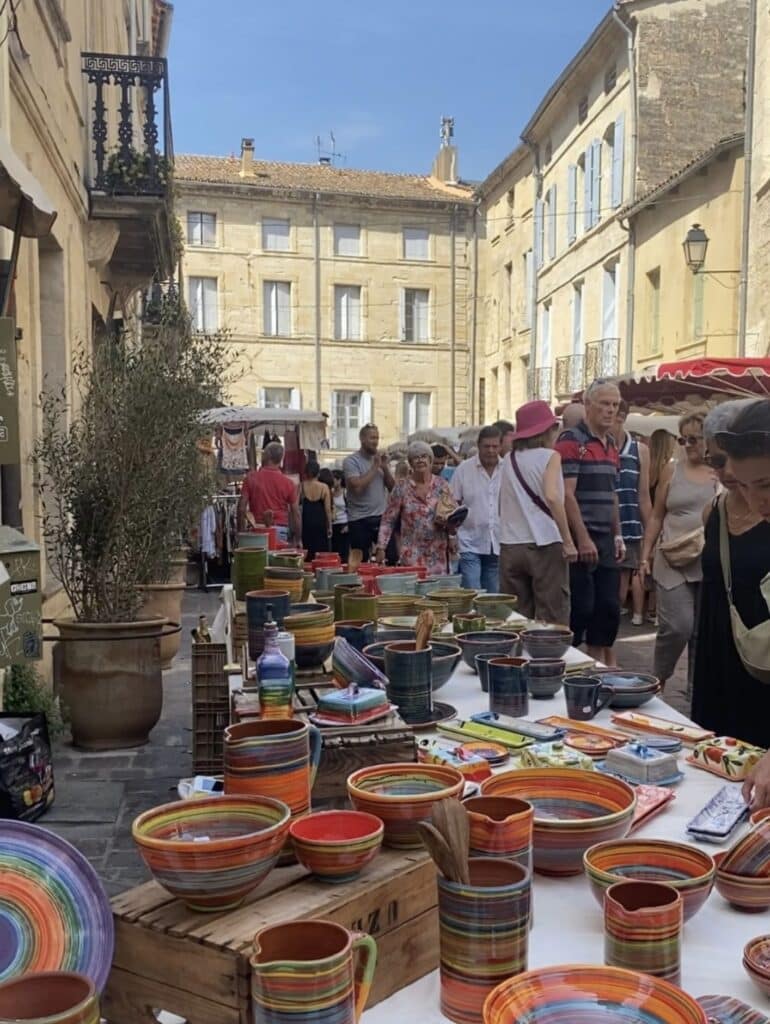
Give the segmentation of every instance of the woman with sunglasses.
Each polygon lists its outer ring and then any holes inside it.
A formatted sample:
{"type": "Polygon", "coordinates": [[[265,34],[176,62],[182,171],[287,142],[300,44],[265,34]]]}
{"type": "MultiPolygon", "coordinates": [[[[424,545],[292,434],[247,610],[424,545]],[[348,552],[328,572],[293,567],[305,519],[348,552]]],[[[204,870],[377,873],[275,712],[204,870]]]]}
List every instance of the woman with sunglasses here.
{"type": "Polygon", "coordinates": [[[761,580],[770,570],[770,526],[755,509],[750,507],[738,484],[727,455],[717,438],[753,400],[723,402],[710,411],[703,423],[707,462],[715,471],[727,495],[712,502],[704,511],[705,543],[702,559],[703,569],[693,683],[692,718],[704,728],[766,747],[770,744],[770,687],[752,677],[744,667],[733,640],[728,602],[720,556],[720,535],[721,517],[726,516],[729,540],[733,601],[745,623],[751,627],[769,616],[760,591],[761,580]]]}
{"type": "Polygon", "coordinates": [[[688,679],[691,685],[694,667],[696,612],[698,594],[701,578],[702,520],[703,510],[714,498],[718,484],[714,471],[706,464],[703,434],[703,414],[687,414],[679,420],[679,443],[684,452],[684,458],[665,468],[658,484],[652,514],[645,529],[639,571],[643,580],[649,571],[651,555],[660,537],[660,545],[656,553],[652,575],[655,582],[659,627],[655,645],[654,670],[664,688],[684,650],[689,648],[688,679]]]}

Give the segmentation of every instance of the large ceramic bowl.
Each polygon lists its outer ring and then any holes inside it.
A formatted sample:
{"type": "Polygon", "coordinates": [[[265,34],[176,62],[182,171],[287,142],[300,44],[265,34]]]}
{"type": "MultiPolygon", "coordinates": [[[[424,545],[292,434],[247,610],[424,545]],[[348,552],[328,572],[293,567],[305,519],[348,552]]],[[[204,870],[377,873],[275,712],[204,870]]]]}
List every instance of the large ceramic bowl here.
{"type": "Polygon", "coordinates": [[[417,574],[405,574],[381,575],[377,577],[377,585],[381,594],[405,594],[412,595],[416,593],[416,586],[418,578],[417,574]]]}
{"type": "Polygon", "coordinates": [[[770,996],[770,936],[763,935],[751,939],[745,946],[743,952],[743,964],[744,968],[754,983],[766,996],[770,996]]]}
{"type": "MultiPolygon", "coordinates": [[[[437,691],[449,680],[461,657],[460,647],[455,643],[431,638],[430,645],[432,652],[432,691],[437,691]]],[[[372,662],[384,673],[384,651],[386,646],[391,643],[396,642],[398,638],[389,638],[383,642],[376,642],[365,647],[363,653],[372,662]]],[[[403,639],[414,640],[414,633],[403,639]]]]}
{"type": "Polygon", "coordinates": [[[477,597],[479,592],[475,590],[459,588],[451,588],[443,589],[439,588],[431,592],[430,597],[432,601],[440,602],[447,605],[450,619],[456,614],[468,613],[472,611],[473,601],[477,597]]]}
{"type": "Polygon", "coordinates": [[[733,874],[722,869],[721,865],[725,856],[725,852],[719,852],[713,856],[717,867],[715,882],[715,887],[722,897],[735,908],[747,912],[757,913],[770,908],[770,877],[757,877],[733,874]]]}
{"type": "Polygon", "coordinates": [[[524,649],[533,659],[562,659],[573,642],[573,633],[565,627],[557,626],[545,626],[547,627],[527,628],[521,632],[521,638],[524,649]]]}
{"type": "Polygon", "coordinates": [[[602,906],[606,889],[616,882],[628,880],[665,882],[678,890],[682,898],[684,920],[691,919],[708,898],[714,884],[716,868],[713,858],[707,853],[691,845],[663,840],[626,839],[597,844],[586,851],[583,859],[585,871],[597,902],[602,906]]]}
{"type": "Polygon", "coordinates": [[[422,599],[415,595],[403,594],[383,594],[376,598],[377,615],[379,619],[394,617],[418,615],[425,606],[422,599]]]}
{"type": "Polygon", "coordinates": [[[770,875],[770,820],[764,819],[756,824],[727,850],[721,864],[721,869],[733,874],[766,877],[770,875]]]}
{"type": "Polygon", "coordinates": [[[484,1004],[483,1024],[574,1024],[622,1024],[707,1024],[706,1012],[695,999],[671,983],[649,975],[619,968],[582,965],[563,965],[537,969],[517,975],[503,982],[489,994],[484,1004]]]}
{"type": "Polygon", "coordinates": [[[619,779],[597,772],[574,769],[534,768],[511,771],[493,776],[482,783],[481,791],[483,796],[510,796],[526,800],[534,806],[533,849],[534,870],[545,875],[564,876],[582,873],[585,851],[597,843],[622,838],[629,830],[636,805],[636,796],[633,788],[619,779]]]}
{"type": "Polygon", "coordinates": [[[382,819],[364,812],[347,810],[330,810],[314,813],[294,820],[290,826],[290,834],[298,861],[320,879],[327,882],[340,883],[353,879],[373,860],[381,847],[384,830],[382,819]]]}
{"type": "Polygon", "coordinates": [[[484,593],[478,595],[473,602],[473,606],[476,611],[491,620],[505,621],[515,610],[518,598],[514,595],[508,594],[496,594],[484,593]]]}
{"type": "Polygon", "coordinates": [[[289,614],[284,620],[283,628],[295,636],[295,660],[298,668],[310,668],[320,666],[331,654],[335,636],[333,610],[325,605],[319,604],[304,603],[291,605],[289,614]]]}
{"type": "Polygon", "coordinates": [[[379,817],[384,823],[384,845],[397,848],[421,848],[422,844],[416,826],[418,822],[430,818],[433,805],[442,799],[459,798],[464,788],[464,778],[460,772],[450,766],[407,763],[392,763],[359,769],[347,778],[348,794],[355,808],[379,817]]]}
{"type": "Polygon", "coordinates": [[[461,648],[464,663],[475,672],[477,671],[475,656],[479,654],[494,654],[498,656],[514,656],[519,643],[519,636],[515,633],[485,630],[455,635],[454,640],[461,648]]]}
{"type": "Polygon", "coordinates": [[[653,698],[660,691],[660,683],[658,678],[649,674],[613,669],[592,672],[601,679],[602,683],[613,687],[614,695],[609,704],[610,709],[625,709],[641,707],[653,698]]]}
{"type": "Polygon", "coordinates": [[[260,796],[219,796],[211,798],[165,804],[139,815],[133,822],[132,835],[148,868],[158,882],[172,894],[196,911],[224,911],[238,906],[253,888],[264,879],[276,863],[287,838],[290,820],[290,808],[281,801],[260,796]]]}

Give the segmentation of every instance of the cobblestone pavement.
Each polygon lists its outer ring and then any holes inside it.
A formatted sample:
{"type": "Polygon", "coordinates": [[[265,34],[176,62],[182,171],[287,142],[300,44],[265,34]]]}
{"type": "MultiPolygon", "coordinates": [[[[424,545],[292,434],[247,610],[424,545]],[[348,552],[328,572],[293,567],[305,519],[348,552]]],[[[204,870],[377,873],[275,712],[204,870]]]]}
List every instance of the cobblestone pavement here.
{"type": "MultiPolygon", "coordinates": [[[[192,774],[191,759],[190,632],[201,613],[213,620],[219,605],[217,592],[188,591],[184,601],[182,646],[171,670],[164,672],[164,704],[162,717],[146,747],[125,751],[94,753],[75,750],[67,740],[57,742],[54,752],[56,795],[54,805],[39,822],[69,840],[87,856],[101,876],[110,895],[114,895],[149,878],[131,838],[131,822],[143,810],[175,799],[178,779],[192,774]]],[[[651,670],[654,638],[654,627],[632,627],[624,621],[618,644],[618,658],[622,667],[651,670]]],[[[666,699],[686,714],[690,703],[686,696],[686,661],[684,657],[675,677],[670,681],[666,699]]]]}

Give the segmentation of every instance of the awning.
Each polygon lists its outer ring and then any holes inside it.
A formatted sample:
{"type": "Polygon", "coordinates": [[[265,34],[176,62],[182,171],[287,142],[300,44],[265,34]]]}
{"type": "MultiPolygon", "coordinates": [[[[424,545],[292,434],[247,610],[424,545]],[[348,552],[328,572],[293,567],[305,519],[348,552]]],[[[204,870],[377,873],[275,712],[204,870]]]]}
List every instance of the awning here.
{"type": "Polygon", "coordinates": [[[7,136],[0,130],[0,225],[12,231],[19,229],[21,237],[38,238],[47,235],[50,231],[57,216],[57,212],[44,190],[15,153],[7,136]],[[18,219],[21,208],[21,220],[18,219]]]}

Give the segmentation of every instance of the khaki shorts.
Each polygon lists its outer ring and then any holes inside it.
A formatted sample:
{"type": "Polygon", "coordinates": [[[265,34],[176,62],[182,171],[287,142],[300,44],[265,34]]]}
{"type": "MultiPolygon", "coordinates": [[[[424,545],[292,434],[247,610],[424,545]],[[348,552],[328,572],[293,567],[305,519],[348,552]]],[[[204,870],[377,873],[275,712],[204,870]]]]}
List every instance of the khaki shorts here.
{"type": "Polygon", "coordinates": [[[619,566],[621,570],[638,570],[640,562],[641,541],[631,541],[626,544],[626,554],[624,559],[619,566]]]}

